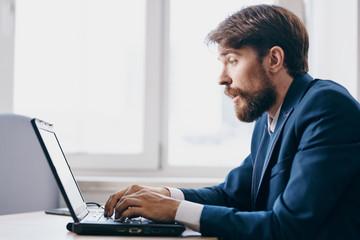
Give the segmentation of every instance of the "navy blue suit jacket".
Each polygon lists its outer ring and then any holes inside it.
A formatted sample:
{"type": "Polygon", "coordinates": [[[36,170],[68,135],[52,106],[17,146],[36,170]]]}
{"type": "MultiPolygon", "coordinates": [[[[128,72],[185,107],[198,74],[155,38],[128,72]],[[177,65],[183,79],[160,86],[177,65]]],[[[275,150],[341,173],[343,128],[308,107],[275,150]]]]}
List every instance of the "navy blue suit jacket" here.
{"type": "Polygon", "coordinates": [[[284,100],[274,133],[270,135],[267,130],[267,114],[263,115],[255,124],[251,145],[251,152],[241,165],[230,172],[224,182],[215,186],[198,189],[181,189],[184,193],[185,199],[205,205],[200,220],[200,230],[203,235],[210,235],[228,239],[360,239],[360,104],[350,96],[347,90],[332,81],[313,80],[307,73],[294,79],[284,100]]]}

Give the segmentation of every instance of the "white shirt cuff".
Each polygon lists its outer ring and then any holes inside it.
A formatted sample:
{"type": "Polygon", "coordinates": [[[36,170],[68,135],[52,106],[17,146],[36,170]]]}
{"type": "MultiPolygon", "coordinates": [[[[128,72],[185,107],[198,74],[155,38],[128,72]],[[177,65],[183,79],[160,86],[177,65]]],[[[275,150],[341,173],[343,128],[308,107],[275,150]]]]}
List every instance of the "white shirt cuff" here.
{"type": "Polygon", "coordinates": [[[184,200],[182,200],[177,210],[175,217],[175,221],[181,223],[190,228],[194,230],[199,232],[200,230],[200,219],[201,215],[204,205],[184,200]]]}
{"type": "Polygon", "coordinates": [[[184,194],[183,193],[180,189],[169,187],[165,187],[169,190],[170,194],[171,197],[178,200],[184,200],[185,198],[184,194]]]}

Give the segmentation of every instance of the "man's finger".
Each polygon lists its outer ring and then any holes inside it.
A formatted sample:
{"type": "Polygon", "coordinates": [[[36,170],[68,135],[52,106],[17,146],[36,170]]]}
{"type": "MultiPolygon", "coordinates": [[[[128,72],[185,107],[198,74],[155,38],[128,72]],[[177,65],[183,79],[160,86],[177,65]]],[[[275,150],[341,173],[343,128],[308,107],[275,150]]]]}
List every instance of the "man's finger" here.
{"type": "Polygon", "coordinates": [[[109,206],[109,204],[112,198],[112,194],[107,201],[104,206],[104,215],[107,216],[108,216],[109,206]]]}
{"type": "Polygon", "coordinates": [[[110,217],[113,215],[114,209],[114,208],[123,195],[126,189],[121,190],[121,191],[110,196],[105,206],[105,208],[104,215],[110,217]]]}
{"type": "Polygon", "coordinates": [[[115,208],[115,219],[117,219],[121,217],[123,213],[124,212],[130,208],[137,207],[141,207],[142,201],[136,198],[132,197],[132,195],[130,195],[122,198],[117,204],[115,208]]]}
{"type": "Polygon", "coordinates": [[[126,218],[131,218],[135,217],[144,216],[144,214],[142,212],[143,208],[139,207],[129,207],[131,208],[127,208],[122,214],[119,220],[121,221],[119,222],[123,222],[126,218]]]}

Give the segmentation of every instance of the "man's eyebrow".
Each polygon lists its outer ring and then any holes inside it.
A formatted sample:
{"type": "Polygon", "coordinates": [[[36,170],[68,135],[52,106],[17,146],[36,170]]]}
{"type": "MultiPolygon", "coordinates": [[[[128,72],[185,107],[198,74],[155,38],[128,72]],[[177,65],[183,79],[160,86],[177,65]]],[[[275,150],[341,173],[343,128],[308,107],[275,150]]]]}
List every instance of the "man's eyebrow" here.
{"type": "Polygon", "coordinates": [[[219,57],[228,55],[229,54],[234,54],[239,55],[235,50],[229,49],[227,49],[223,51],[219,54],[219,57]]]}
{"type": "Polygon", "coordinates": [[[219,53],[218,60],[221,61],[221,58],[225,58],[228,54],[232,54],[239,55],[239,53],[234,50],[230,49],[227,49],[219,53]]]}

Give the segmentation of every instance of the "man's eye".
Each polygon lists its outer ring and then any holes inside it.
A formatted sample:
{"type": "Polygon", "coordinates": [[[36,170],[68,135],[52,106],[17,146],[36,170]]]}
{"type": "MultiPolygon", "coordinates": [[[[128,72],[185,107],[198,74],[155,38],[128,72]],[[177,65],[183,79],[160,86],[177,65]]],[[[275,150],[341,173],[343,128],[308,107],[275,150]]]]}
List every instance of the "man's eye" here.
{"type": "Polygon", "coordinates": [[[229,61],[230,65],[231,63],[232,65],[237,63],[237,60],[233,59],[230,59],[229,61]]]}

